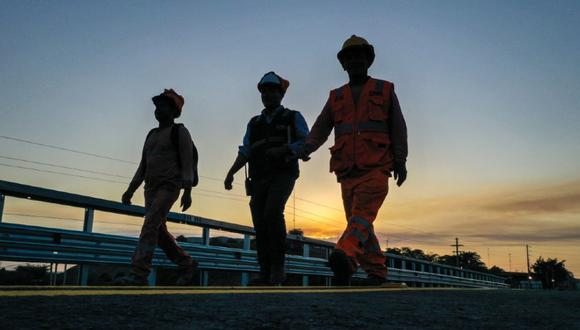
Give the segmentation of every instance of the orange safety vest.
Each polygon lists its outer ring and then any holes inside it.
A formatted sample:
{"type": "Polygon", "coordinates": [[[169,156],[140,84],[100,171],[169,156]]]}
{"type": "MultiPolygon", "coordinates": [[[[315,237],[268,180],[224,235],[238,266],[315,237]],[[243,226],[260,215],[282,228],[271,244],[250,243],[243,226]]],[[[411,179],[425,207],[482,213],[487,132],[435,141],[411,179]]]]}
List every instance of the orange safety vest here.
{"type": "Polygon", "coordinates": [[[330,149],[331,153],[330,170],[338,175],[346,173],[354,167],[361,170],[378,169],[385,171],[391,171],[394,163],[388,126],[389,112],[393,87],[391,82],[369,78],[362,88],[357,105],[355,106],[350,86],[347,84],[337,89],[331,91],[327,104],[330,106],[334,121],[335,143],[330,149]]]}

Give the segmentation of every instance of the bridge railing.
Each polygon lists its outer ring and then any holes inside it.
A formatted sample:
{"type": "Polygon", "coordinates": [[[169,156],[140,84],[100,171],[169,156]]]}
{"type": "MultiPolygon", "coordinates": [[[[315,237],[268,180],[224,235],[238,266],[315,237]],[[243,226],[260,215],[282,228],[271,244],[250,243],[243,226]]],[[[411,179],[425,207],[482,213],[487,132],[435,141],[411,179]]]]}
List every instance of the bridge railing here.
{"type": "MultiPolygon", "coordinates": [[[[117,202],[0,180],[0,260],[39,262],[57,262],[81,265],[80,284],[86,284],[88,276],[88,264],[128,264],[138,239],[122,236],[93,233],[94,213],[99,211],[138,217],[143,217],[146,211],[142,206],[126,205],[117,202]],[[79,231],[2,223],[5,196],[15,197],[84,209],[83,230],[79,231]]],[[[202,285],[208,283],[208,270],[225,270],[241,272],[240,284],[247,285],[251,273],[259,271],[255,251],[251,250],[251,240],[255,233],[251,227],[180,213],[171,212],[168,216],[167,221],[200,227],[202,231],[201,244],[180,243],[200,264],[202,285]],[[211,230],[224,231],[243,235],[242,248],[210,246],[211,230]]],[[[387,254],[390,281],[403,282],[416,286],[506,287],[504,278],[492,275],[395,255],[387,254]]],[[[308,285],[312,276],[324,277],[324,284],[329,285],[332,273],[325,261],[334,245],[330,242],[303,237],[289,235],[288,240],[291,245],[302,247],[300,255],[287,255],[287,273],[301,275],[303,285],[308,285]],[[316,257],[310,251],[315,249],[319,252],[316,257]]],[[[161,253],[157,251],[154,260],[154,267],[172,267],[171,263],[161,253]]],[[[353,276],[361,279],[366,275],[360,271],[353,276]]],[[[153,271],[150,280],[154,284],[156,271],[153,271]]]]}

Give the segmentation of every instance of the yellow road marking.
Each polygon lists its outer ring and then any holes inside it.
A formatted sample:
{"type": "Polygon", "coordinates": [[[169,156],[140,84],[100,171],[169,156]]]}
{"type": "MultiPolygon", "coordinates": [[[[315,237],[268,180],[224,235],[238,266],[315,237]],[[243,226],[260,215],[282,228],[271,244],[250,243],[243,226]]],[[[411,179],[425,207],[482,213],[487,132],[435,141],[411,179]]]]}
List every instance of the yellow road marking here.
{"type": "Polygon", "coordinates": [[[84,296],[107,295],[198,295],[221,294],[268,294],[327,293],[356,293],[379,292],[410,290],[408,289],[378,288],[343,288],[307,289],[305,288],[283,289],[272,287],[265,289],[257,289],[253,288],[245,289],[212,288],[208,289],[145,289],[141,288],[137,289],[105,289],[83,290],[68,290],[64,289],[42,290],[0,290],[0,297],[19,297],[42,296],[84,296]]]}
{"type": "Polygon", "coordinates": [[[192,287],[186,288],[164,287],[165,289],[157,287],[148,288],[140,287],[68,287],[70,288],[56,287],[49,288],[43,287],[14,287],[10,290],[5,287],[1,287],[0,292],[0,297],[23,297],[46,296],[87,296],[110,295],[122,296],[137,295],[202,295],[225,294],[293,294],[334,293],[358,293],[381,292],[406,291],[425,291],[482,290],[480,289],[442,288],[412,288],[350,287],[260,287],[192,287]]]}

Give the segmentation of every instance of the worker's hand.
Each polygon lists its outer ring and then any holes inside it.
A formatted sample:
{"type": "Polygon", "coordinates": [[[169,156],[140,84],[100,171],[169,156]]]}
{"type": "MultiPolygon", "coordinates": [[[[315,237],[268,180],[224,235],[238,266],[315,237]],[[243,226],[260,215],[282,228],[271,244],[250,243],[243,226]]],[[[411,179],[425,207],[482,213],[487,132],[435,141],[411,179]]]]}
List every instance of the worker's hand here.
{"type": "Polygon", "coordinates": [[[226,190],[230,190],[232,189],[232,185],[234,180],[234,178],[233,174],[228,173],[224,181],[224,187],[226,190]]]}
{"type": "Polygon", "coordinates": [[[274,147],[267,150],[266,151],[266,156],[267,158],[272,160],[279,159],[290,151],[288,147],[286,146],[281,146],[279,147],[274,147]]]}
{"type": "Polygon", "coordinates": [[[133,194],[134,193],[128,190],[122,195],[122,203],[126,205],[131,205],[131,201],[133,194]]]}
{"type": "Polygon", "coordinates": [[[185,189],[183,195],[181,199],[181,203],[180,205],[182,208],[182,212],[184,212],[192,205],[191,190],[190,190],[185,189]]]}
{"type": "Polygon", "coordinates": [[[196,187],[198,185],[199,181],[199,176],[197,170],[195,171],[194,172],[192,186],[192,187],[196,187]]]}
{"type": "Polygon", "coordinates": [[[394,168],[393,174],[397,184],[397,186],[401,186],[405,181],[407,177],[407,171],[406,166],[404,162],[396,162],[394,168]]]}
{"type": "Polygon", "coordinates": [[[308,146],[306,145],[307,144],[303,145],[294,153],[296,158],[303,160],[305,162],[310,160],[309,154],[310,154],[308,146]]]}

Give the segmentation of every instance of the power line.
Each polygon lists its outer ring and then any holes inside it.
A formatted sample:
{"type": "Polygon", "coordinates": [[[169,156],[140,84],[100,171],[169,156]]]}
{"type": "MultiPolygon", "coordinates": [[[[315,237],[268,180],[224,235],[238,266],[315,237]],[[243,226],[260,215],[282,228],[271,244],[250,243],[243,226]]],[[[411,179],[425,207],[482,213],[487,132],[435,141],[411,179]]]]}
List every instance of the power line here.
{"type": "Polygon", "coordinates": [[[41,162],[28,160],[19,158],[16,158],[4,156],[0,156],[0,158],[9,160],[13,160],[32,164],[48,166],[52,167],[72,170],[89,173],[107,176],[122,178],[126,178],[130,179],[129,177],[120,175],[103,172],[91,170],[82,169],[77,167],[72,167],[50,163],[41,162]]]}
{"type": "Polygon", "coordinates": [[[67,173],[60,172],[40,169],[28,167],[13,165],[2,163],[0,163],[0,166],[8,167],[13,168],[24,169],[43,173],[54,174],[62,175],[66,176],[75,177],[105,182],[114,183],[127,185],[129,183],[127,182],[123,182],[88,176],[78,175],[67,173]]]}
{"type": "Polygon", "coordinates": [[[0,136],[0,138],[29,144],[34,145],[45,147],[58,150],[70,152],[103,159],[111,160],[124,163],[133,164],[138,164],[135,162],[133,162],[104,155],[96,154],[73,149],[66,148],[48,144],[35,142],[33,141],[17,138],[5,136],[0,136]]]}

